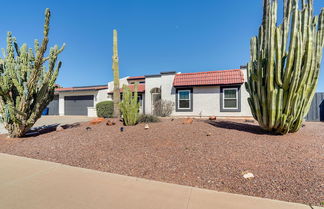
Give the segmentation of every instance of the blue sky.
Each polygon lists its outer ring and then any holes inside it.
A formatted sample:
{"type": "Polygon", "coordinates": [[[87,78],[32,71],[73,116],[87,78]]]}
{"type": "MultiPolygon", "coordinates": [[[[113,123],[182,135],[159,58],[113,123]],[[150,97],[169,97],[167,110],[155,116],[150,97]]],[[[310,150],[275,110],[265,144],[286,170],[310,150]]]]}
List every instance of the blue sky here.
{"type": "MultiPolygon", "coordinates": [[[[119,33],[119,45],[120,71],[121,77],[154,74],[162,71],[195,72],[238,68],[248,62],[249,56],[249,39],[256,34],[261,21],[262,11],[262,0],[245,1],[239,0],[226,1],[204,0],[113,0],[71,1],[57,0],[53,1],[39,0],[17,1],[5,1],[1,3],[0,47],[5,48],[6,31],[12,31],[17,38],[19,43],[27,42],[30,46],[35,38],[42,39],[43,12],[46,7],[50,8],[52,12],[50,39],[50,45],[66,43],[66,48],[60,56],[63,65],[57,82],[66,87],[70,86],[91,85],[105,84],[112,79],[111,63],[112,49],[112,31],[115,27],[119,33]]],[[[324,91],[323,61],[319,84],[318,91],[324,91]]],[[[322,0],[314,0],[316,15],[324,5],[322,0]]]]}

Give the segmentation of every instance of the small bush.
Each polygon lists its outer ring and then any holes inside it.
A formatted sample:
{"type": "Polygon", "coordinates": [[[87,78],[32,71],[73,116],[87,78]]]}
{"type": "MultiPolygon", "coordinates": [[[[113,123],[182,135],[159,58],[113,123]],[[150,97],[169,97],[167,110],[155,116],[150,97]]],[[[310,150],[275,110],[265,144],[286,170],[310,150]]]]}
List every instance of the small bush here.
{"type": "Polygon", "coordinates": [[[149,123],[160,122],[160,119],[157,117],[156,116],[147,114],[147,115],[145,114],[143,114],[139,116],[138,123],[149,123]]]}
{"type": "Polygon", "coordinates": [[[165,100],[161,100],[157,101],[154,105],[154,114],[158,116],[165,117],[170,116],[173,110],[174,106],[174,102],[165,100]]]}
{"type": "Polygon", "coordinates": [[[111,118],[113,116],[114,106],[113,101],[102,101],[104,102],[100,102],[96,104],[97,116],[100,117],[107,118],[111,118]]]}

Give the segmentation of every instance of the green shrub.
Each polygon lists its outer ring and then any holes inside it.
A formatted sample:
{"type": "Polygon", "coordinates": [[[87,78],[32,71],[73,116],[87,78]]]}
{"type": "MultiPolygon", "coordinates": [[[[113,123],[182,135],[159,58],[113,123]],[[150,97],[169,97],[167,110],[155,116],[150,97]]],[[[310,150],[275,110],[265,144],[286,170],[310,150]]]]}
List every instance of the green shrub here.
{"type": "Polygon", "coordinates": [[[160,119],[157,117],[153,115],[148,114],[146,115],[147,114],[143,114],[139,116],[138,123],[149,123],[160,122],[160,119]]]}
{"type": "Polygon", "coordinates": [[[104,102],[100,102],[96,104],[97,116],[100,117],[107,118],[111,118],[113,116],[114,106],[113,101],[102,101],[104,102]]]}

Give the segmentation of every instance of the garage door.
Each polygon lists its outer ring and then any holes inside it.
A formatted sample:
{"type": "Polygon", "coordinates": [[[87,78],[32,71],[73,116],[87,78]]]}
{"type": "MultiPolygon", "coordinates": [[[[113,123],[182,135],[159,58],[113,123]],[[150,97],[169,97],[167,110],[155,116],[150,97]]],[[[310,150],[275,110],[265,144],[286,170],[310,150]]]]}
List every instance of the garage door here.
{"type": "Polygon", "coordinates": [[[65,115],[87,115],[88,113],[87,108],[89,107],[93,107],[94,105],[94,96],[92,95],[88,95],[86,96],[68,96],[64,97],[65,103],[64,108],[65,106],[65,115]]]}
{"type": "Polygon", "coordinates": [[[49,111],[48,110],[48,115],[58,115],[59,113],[59,96],[57,95],[55,95],[53,100],[51,101],[47,107],[48,107],[49,111]]]}

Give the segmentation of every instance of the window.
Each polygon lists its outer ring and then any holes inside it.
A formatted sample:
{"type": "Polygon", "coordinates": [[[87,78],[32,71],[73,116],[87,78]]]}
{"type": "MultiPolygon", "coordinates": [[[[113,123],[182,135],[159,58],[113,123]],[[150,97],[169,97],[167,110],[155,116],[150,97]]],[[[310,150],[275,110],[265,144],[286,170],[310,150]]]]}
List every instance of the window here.
{"type": "Polygon", "coordinates": [[[178,90],[178,109],[191,109],[191,91],[189,90],[178,90]]]}
{"type": "Polygon", "coordinates": [[[223,88],[223,109],[238,109],[238,88],[223,88]]]}

